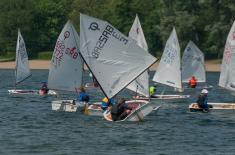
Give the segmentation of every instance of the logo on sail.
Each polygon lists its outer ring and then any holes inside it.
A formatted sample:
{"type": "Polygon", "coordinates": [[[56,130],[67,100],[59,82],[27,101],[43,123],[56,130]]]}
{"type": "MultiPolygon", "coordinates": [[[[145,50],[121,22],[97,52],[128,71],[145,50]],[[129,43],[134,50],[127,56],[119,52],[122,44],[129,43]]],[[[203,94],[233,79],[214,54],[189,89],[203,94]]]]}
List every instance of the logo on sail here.
{"type": "Polygon", "coordinates": [[[70,34],[70,33],[71,32],[68,31],[64,32],[64,40],[68,38],[69,38],[70,34]]]}
{"type": "Polygon", "coordinates": [[[165,52],[166,51],[164,54],[163,61],[168,64],[172,64],[177,55],[177,50],[172,46],[168,44],[166,46],[165,52]]]}
{"type": "Polygon", "coordinates": [[[99,23],[93,22],[92,22],[89,27],[89,29],[94,31],[99,30],[100,30],[98,24],[99,23]]]}

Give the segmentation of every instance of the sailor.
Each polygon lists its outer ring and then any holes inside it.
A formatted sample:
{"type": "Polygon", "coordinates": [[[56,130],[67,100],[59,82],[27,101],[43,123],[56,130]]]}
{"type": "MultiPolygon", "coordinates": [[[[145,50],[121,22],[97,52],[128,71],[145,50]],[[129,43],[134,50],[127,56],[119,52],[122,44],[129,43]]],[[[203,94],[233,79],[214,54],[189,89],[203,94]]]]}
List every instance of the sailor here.
{"type": "Polygon", "coordinates": [[[78,91],[76,87],[76,91],[78,92],[78,97],[77,95],[76,101],[87,102],[89,102],[89,96],[86,92],[84,88],[85,87],[80,87],[78,91]]]}
{"type": "Polygon", "coordinates": [[[195,76],[191,76],[193,77],[189,80],[189,85],[191,88],[195,88],[197,85],[197,78],[196,80],[195,76]]]}
{"type": "Polygon", "coordinates": [[[208,101],[208,90],[206,89],[204,89],[200,92],[202,93],[198,96],[197,103],[200,109],[201,108],[202,108],[204,112],[208,112],[209,111],[209,107],[207,103],[208,101]]]}
{"type": "Polygon", "coordinates": [[[114,105],[114,107],[113,105],[111,110],[112,120],[115,121],[116,121],[124,119],[131,113],[132,108],[130,107],[125,103],[126,101],[123,97],[119,102],[119,103],[114,105]]]}
{"type": "Polygon", "coordinates": [[[40,89],[39,92],[40,95],[44,95],[48,93],[49,90],[47,86],[47,82],[42,82],[43,84],[40,89]]]}
{"type": "Polygon", "coordinates": [[[99,85],[96,79],[93,77],[93,83],[94,87],[99,87],[99,85]]]}
{"type": "Polygon", "coordinates": [[[110,106],[116,105],[115,104],[115,103],[114,99],[109,99],[106,97],[104,98],[103,98],[101,106],[102,109],[105,110],[110,106]]]}
{"type": "Polygon", "coordinates": [[[151,97],[153,97],[156,92],[156,85],[152,86],[149,88],[150,96],[151,97]]]}

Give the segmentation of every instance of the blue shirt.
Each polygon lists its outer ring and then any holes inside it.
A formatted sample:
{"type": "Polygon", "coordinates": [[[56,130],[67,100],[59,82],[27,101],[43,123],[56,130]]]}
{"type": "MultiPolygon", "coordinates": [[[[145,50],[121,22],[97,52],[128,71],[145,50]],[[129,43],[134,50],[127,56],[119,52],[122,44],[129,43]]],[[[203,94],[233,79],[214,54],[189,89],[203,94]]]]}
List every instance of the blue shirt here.
{"type": "Polygon", "coordinates": [[[76,100],[79,101],[83,101],[88,102],[89,101],[89,97],[85,92],[81,92],[80,91],[79,96],[78,95],[76,100]]]}

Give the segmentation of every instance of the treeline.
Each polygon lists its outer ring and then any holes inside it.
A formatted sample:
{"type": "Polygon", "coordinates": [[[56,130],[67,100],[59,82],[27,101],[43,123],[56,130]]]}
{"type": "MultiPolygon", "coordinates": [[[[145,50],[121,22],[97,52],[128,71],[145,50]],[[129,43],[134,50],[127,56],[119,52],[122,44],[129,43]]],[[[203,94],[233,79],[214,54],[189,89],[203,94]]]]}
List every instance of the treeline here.
{"type": "Polygon", "coordinates": [[[156,56],[161,56],[166,41],[173,27],[175,27],[177,32],[182,53],[189,39],[194,41],[199,48],[206,54],[206,58],[221,58],[228,33],[232,24],[235,19],[235,4],[233,0],[0,0],[0,55],[5,55],[9,52],[14,52],[15,50],[18,28],[20,28],[26,44],[29,55],[32,58],[37,57],[38,52],[45,51],[53,51],[56,40],[65,23],[70,18],[79,33],[79,12],[109,21],[113,25],[125,34],[127,34],[134,20],[136,14],[138,14],[144,31],[147,42],[149,46],[149,51],[156,56]]]}

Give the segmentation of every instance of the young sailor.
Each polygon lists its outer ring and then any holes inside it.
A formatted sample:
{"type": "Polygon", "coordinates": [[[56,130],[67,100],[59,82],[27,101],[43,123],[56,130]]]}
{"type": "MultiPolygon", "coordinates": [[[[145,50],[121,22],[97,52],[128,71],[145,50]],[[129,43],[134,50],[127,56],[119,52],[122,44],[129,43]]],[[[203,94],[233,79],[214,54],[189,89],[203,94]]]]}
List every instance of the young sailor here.
{"type": "Polygon", "coordinates": [[[119,103],[114,105],[113,107],[112,105],[111,113],[113,122],[114,121],[116,121],[124,119],[129,115],[132,109],[132,108],[128,106],[125,102],[126,101],[123,97],[119,102],[119,103]]]}
{"type": "Polygon", "coordinates": [[[207,103],[208,101],[208,90],[206,89],[204,89],[200,92],[202,93],[198,96],[197,103],[200,109],[201,108],[202,108],[204,112],[208,112],[209,111],[209,107],[207,103]]]}
{"type": "Polygon", "coordinates": [[[103,98],[102,102],[101,107],[103,110],[107,110],[108,107],[111,106],[115,105],[115,103],[114,99],[109,99],[106,97],[104,98],[103,98]]]}
{"type": "Polygon", "coordinates": [[[43,84],[40,89],[39,92],[40,95],[44,95],[48,93],[49,90],[47,86],[47,82],[42,82],[43,84]]]}
{"type": "Polygon", "coordinates": [[[76,101],[89,102],[89,96],[86,92],[84,88],[85,87],[80,87],[78,91],[76,87],[76,91],[78,92],[78,97],[77,95],[76,101]]]}
{"type": "Polygon", "coordinates": [[[149,88],[150,97],[153,97],[156,92],[156,85],[152,86],[149,88]]]}
{"type": "Polygon", "coordinates": [[[189,80],[189,87],[194,88],[197,86],[197,78],[196,80],[195,76],[191,76],[193,77],[189,80]]]}

